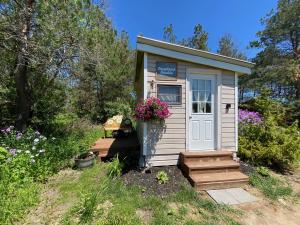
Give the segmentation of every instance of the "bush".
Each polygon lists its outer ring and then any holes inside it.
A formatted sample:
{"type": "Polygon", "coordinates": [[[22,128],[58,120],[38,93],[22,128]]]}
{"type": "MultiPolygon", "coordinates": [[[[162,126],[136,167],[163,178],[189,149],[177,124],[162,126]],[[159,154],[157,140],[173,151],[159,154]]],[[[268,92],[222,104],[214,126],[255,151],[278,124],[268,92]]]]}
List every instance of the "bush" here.
{"type": "Polygon", "coordinates": [[[275,119],[270,116],[268,118],[264,118],[264,122],[259,124],[244,123],[240,123],[239,130],[239,156],[242,160],[246,160],[256,165],[267,166],[281,171],[294,168],[299,163],[300,157],[300,133],[298,129],[297,123],[294,123],[290,126],[284,127],[280,126],[276,123],[275,119]]]}

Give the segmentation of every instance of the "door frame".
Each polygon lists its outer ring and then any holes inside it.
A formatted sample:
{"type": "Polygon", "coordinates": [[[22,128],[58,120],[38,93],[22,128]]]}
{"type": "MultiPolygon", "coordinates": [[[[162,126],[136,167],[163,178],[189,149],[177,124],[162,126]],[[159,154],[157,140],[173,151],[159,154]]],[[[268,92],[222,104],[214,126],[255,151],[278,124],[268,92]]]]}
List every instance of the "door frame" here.
{"type": "Polygon", "coordinates": [[[189,127],[190,107],[190,80],[191,76],[203,76],[203,78],[210,76],[214,76],[215,83],[214,86],[214,119],[215,123],[214,130],[214,144],[216,148],[211,150],[221,150],[221,99],[220,95],[222,86],[221,83],[222,83],[222,79],[221,74],[222,76],[222,72],[221,70],[209,69],[191,68],[187,68],[186,73],[186,103],[185,107],[186,107],[185,113],[186,115],[186,151],[192,151],[194,150],[190,150],[189,127]]]}

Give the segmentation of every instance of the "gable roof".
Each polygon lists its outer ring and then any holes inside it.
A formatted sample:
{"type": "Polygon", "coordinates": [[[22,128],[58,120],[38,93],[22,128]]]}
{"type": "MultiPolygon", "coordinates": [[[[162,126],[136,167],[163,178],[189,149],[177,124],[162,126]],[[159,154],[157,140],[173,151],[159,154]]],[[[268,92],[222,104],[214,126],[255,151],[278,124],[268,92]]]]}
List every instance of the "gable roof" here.
{"type": "Polygon", "coordinates": [[[191,48],[183,46],[154,39],[138,36],[137,39],[137,52],[145,52],[186,61],[204,65],[206,65],[223,69],[234,71],[241,74],[251,74],[251,69],[255,64],[251,62],[244,60],[233,58],[210,52],[191,48]]]}

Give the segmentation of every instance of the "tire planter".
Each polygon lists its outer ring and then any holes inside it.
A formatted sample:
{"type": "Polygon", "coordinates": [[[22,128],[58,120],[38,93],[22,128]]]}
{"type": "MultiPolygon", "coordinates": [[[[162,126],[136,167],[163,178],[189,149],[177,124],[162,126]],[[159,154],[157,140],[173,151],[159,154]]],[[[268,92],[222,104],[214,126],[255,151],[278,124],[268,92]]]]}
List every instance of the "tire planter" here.
{"type": "Polygon", "coordinates": [[[94,154],[84,153],[86,154],[83,154],[75,158],[75,166],[80,169],[83,168],[89,167],[93,166],[94,162],[95,156],[94,154]]]}

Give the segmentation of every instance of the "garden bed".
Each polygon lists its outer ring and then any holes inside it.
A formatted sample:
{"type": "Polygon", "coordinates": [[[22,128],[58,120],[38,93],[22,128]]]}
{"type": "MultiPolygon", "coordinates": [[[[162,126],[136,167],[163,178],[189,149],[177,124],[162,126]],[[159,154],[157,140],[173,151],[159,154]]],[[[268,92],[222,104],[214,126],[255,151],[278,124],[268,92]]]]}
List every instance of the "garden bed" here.
{"type": "Polygon", "coordinates": [[[161,197],[164,197],[170,194],[180,191],[182,185],[189,183],[182,173],[180,169],[176,166],[165,166],[163,167],[153,167],[143,172],[136,170],[130,170],[122,176],[122,178],[126,186],[136,185],[142,188],[144,196],[157,195],[161,197]],[[165,171],[168,175],[169,179],[167,183],[163,184],[159,184],[156,178],[156,176],[159,171],[165,171]]]}

